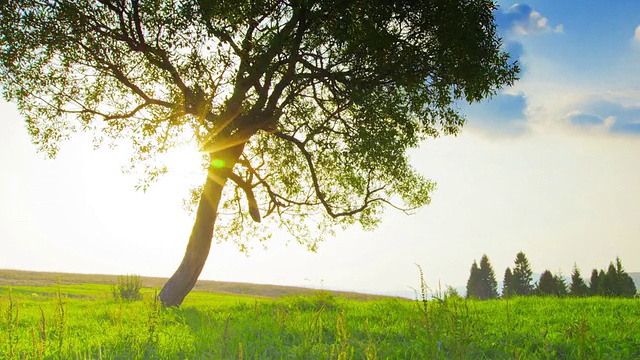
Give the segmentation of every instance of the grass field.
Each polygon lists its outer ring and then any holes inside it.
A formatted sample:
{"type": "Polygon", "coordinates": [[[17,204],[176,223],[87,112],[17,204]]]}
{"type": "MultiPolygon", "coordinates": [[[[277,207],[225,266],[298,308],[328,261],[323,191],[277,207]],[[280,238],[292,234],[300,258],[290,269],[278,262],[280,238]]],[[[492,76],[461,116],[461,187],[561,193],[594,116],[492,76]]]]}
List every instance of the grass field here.
{"type": "Polygon", "coordinates": [[[0,359],[321,359],[640,359],[640,300],[595,298],[563,299],[530,297],[488,301],[468,301],[456,298],[446,300],[416,301],[389,298],[368,300],[347,299],[327,292],[272,298],[200,292],[190,294],[181,308],[162,310],[154,299],[155,289],[145,288],[143,300],[132,302],[113,300],[109,284],[62,284],[27,286],[0,286],[0,359]]]}

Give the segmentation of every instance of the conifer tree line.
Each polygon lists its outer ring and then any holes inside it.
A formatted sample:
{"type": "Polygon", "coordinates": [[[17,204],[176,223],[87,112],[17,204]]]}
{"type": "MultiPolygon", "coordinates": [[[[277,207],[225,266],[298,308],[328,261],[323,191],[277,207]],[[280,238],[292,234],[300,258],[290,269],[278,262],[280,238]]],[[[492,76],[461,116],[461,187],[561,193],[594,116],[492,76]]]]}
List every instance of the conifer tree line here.
{"type": "Polygon", "coordinates": [[[578,267],[574,264],[571,276],[571,281],[568,285],[561,273],[554,274],[549,270],[545,270],[541,275],[537,283],[533,283],[533,273],[529,262],[524,252],[519,252],[516,256],[513,268],[507,267],[504,273],[502,294],[498,294],[498,287],[495,273],[486,254],[482,256],[479,266],[475,259],[470,270],[470,274],[466,287],[466,298],[487,299],[507,298],[513,296],[527,296],[531,295],[560,297],[567,296],[584,297],[589,296],[634,297],[638,293],[633,280],[626,272],[619,257],[615,261],[610,263],[606,271],[594,269],[591,274],[589,285],[584,280],[578,267]]]}

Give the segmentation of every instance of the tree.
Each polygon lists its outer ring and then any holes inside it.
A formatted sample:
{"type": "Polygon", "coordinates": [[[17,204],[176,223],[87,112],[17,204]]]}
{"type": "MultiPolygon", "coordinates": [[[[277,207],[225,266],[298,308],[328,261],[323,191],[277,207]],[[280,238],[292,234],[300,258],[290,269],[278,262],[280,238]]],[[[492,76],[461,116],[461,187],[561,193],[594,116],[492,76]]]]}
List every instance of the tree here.
{"type": "Polygon", "coordinates": [[[480,294],[481,278],[480,270],[478,266],[476,261],[474,260],[470,270],[470,275],[467,282],[466,289],[466,299],[475,298],[480,298],[480,294]]]}
{"type": "MultiPolygon", "coordinates": [[[[576,264],[574,264],[571,277],[571,284],[569,289],[569,293],[571,296],[582,297],[586,296],[590,292],[586,284],[582,278],[580,271],[576,264]]],[[[596,275],[597,277],[597,272],[596,275]]]]}
{"type": "Polygon", "coordinates": [[[536,293],[543,296],[548,295],[552,295],[560,297],[567,295],[567,287],[564,278],[559,274],[554,275],[548,270],[546,270],[542,273],[536,288],[536,293]]]}
{"type": "Polygon", "coordinates": [[[620,281],[619,280],[619,276],[615,265],[611,262],[600,284],[604,295],[609,296],[616,296],[620,292],[619,285],[620,281]]]}
{"type": "Polygon", "coordinates": [[[555,289],[554,294],[559,297],[562,297],[568,295],[568,290],[566,282],[564,278],[561,273],[558,273],[554,275],[554,281],[556,286],[555,289]]]}
{"type": "Polygon", "coordinates": [[[498,297],[497,286],[497,282],[494,271],[490,263],[487,255],[486,254],[481,257],[479,272],[480,273],[481,289],[481,299],[495,299],[498,297]]]}
{"type": "Polygon", "coordinates": [[[607,277],[605,271],[601,269],[598,273],[598,286],[597,284],[598,295],[607,296],[611,295],[609,294],[611,287],[611,276],[607,277]]]}
{"type": "Polygon", "coordinates": [[[606,296],[625,297],[631,297],[635,296],[637,290],[632,278],[625,271],[620,258],[617,256],[615,264],[610,262],[606,273],[601,269],[598,279],[598,284],[599,294],[606,296]]]}
{"type": "Polygon", "coordinates": [[[475,298],[483,300],[490,299],[494,299],[498,297],[497,288],[497,283],[493,269],[486,254],[482,256],[479,267],[475,259],[470,270],[470,275],[467,284],[467,298],[475,298]]]}
{"type": "Polygon", "coordinates": [[[532,282],[533,281],[532,276],[533,274],[528,260],[523,252],[519,252],[516,256],[514,269],[513,272],[513,293],[517,295],[530,295],[533,291],[534,288],[532,282]]]}
{"type": "Polygon", "coordinates": [[[513,275],[511,269],[507,267],[504,274],[503,281],[502,297],[507,298],[515,294],[514,290],[515,288],[514,280],[513,275]]]}
{"type": "Polygon", "coordinates": [[[597,269],[593,269],[590,279],[590,285],[589,292],[591,296],[595,296],[600,294],[600,290],[598,286],[600,281],[599,278],[599,274],[597,269]]]}
{"type": "Polygon", "coordinates": [[[632,278],[628,274],[623,267],[621,259],[618,256],[616,259],[616,281],[617,279],[616,288],[616,295],[623,297],[628,297],[630,298],[635,296],[637,291],[635,284],[632,278]]]}
{"type": "Polygon", "coordinates": [[[542,273],[537,286],[536,292],[540,295],[550,295],[555,293],[557,287],[555,279],[553,275],[549,270],[546,270],[542,273]]]}
{"type": "Polygon", "coordinates": [[[419,174],[410,166],[406,152],[428,137],[458,133],[465,120],[453,104],[457,101],[477,102],[496,93],[499,88],[513,84],[519,68],[504,51],[494,23],[495,2],[485,0],[433,2],[429,1],[334,0],[259,0],[250,2],[195,0],[76,0],[7,0],[0,10],[0,81],[5,99],[15,102],[25,118],[32,141],[53,158],[63,140],[79,129],[116,143],[125,139],[133,146],[132,166],[141,167],[147,175],[141,186],[145,188],[166,170],[160,162],[161,156],[179,143],[196,141],[204,157],[206,177],[203,185],[192,190],[195,221],[183,260],[159,294],[164,306],[179,305],[194,285],[206,261],[216,225],[217,240],[231,239],[246,250],[244,239],[266,240],[273,225],[282,227],[312,250],[335,227],[358,223],[369,230],[379,222],[386,204],[408,212],[429,203],[434,184],[419,174]]]}

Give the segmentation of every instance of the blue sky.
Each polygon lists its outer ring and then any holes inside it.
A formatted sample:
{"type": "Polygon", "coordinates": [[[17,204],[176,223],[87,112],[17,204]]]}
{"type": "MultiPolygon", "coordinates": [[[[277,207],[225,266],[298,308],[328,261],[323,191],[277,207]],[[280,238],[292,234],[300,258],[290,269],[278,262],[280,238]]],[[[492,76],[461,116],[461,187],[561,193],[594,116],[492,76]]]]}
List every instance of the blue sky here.
{"type": "Polygon", "coordinates": [[[543,121],[562,121],[579,126],[592,125],[604,125],[608,117],[607,130],[620,133],[640,133],[640,124],[634,123],[640,116],[640,103],[637,92],[640,79],[637,65],[640,61],[640,31],[636,34],[640,21],[639,4],[633,1],[605,2],[597,1],[567,2],[538,1],[527,4],[502,1],[496,17],[501,35],[514,58],[518,60],[522,68],[521,81],[513,88],[478,106],[472,106],[467,112],[479,126],[504,127],[507,123],[516,127],[501,130],[505,132],[522,131],[523,115],[529,114],[533,118],[542,108],[550,108],[536,116],[543,121]],[[557,119],[552,118],[561,114],[553,111],[563,111],[565,117],[557,119]]]}
{"type": "MultiPolygon", "coordinates": [[[[459,104],[469,121],[459,136],[429,140],[410,153],[413,163],[423,174],[439,183],[431,205],[410,217],[388,210],[381,226],[371,233],[352,228],[325,242],[314,255],[295,243],[286,244],[277,232],[265,251],[257,244],[248,257],[239,253],[232,243],[215,244],[201,278],[208,279],[296,285],[411,295],[410,286],[419,287],[416,263],[423,267],[427,281],[433,288],[440,284],[465,285],[471,264],[486,252],[499,279],[520,250],[527,254],[536,273],[549,269],[569,275],[574,262],[587,274],[595,267],[603,268],[619,254],[628,271],[640,271],[640,163],[637,159],[640,149],[640,1],[563,1],[501,2],[497,16],[499,32],[523,68],[520,82],[481,104],[459,104]]],[[[4,165],[0,177],[0,268],[169,276],[180,262],[193,221],[180,205],[198,160],[186,163],[180,149],[169,161],[170,173],[146,193],[135,192],[136,176],[120,174],[121,167],[127,164],[128,155],[124,149],[91,151],[91,140],[82,134],[65,144],[56,160],[45,160],[30,143],[20,117],[13,104],[0,103],[0,160],[4,165]]]]}

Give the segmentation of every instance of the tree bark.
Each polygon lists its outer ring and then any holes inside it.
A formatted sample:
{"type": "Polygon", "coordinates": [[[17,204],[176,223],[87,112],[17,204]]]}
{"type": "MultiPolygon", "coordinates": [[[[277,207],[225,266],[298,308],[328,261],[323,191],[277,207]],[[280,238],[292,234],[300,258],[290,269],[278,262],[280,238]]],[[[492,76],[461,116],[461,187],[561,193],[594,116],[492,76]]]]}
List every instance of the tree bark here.
{"type": "Polygon", "coordinates": [[[195,221],[183,260],[176,271],[162,288],[159,297],[164,307],[180,306],[186,296],[193,288],[203,268],[209,253],[212,240],[214,226],[222,193],[230,172],[244,150],[244,143],[220,151],[213,154],[202,194],[199,200],[195,221]]]}

